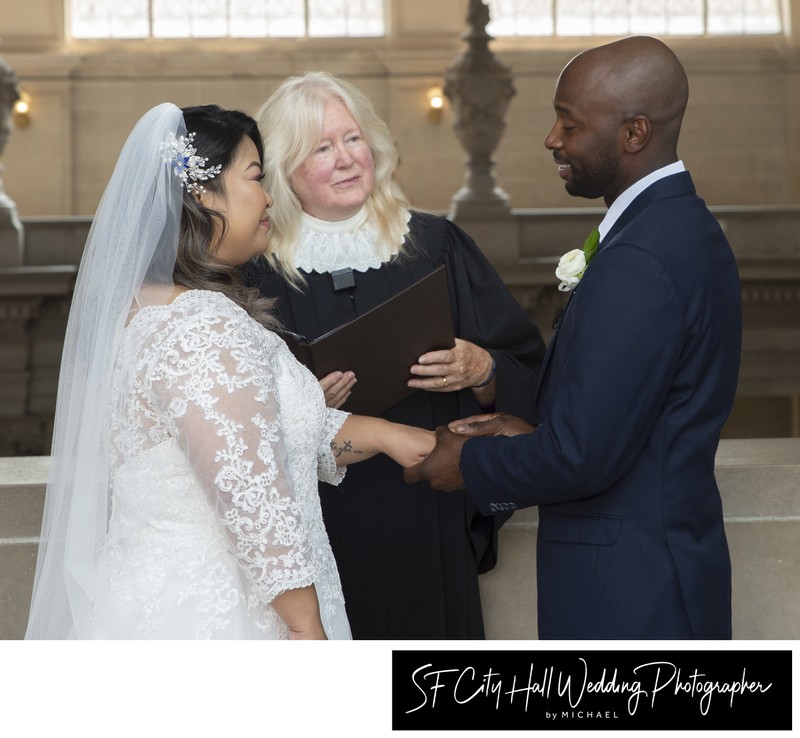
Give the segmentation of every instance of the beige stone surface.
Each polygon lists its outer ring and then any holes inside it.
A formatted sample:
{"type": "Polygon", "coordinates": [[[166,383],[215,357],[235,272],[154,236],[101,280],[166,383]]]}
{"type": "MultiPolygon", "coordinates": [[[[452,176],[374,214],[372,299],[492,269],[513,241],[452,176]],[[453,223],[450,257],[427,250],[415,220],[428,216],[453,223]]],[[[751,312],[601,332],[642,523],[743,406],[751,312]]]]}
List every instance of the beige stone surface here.
{"type": "Polygon", "coordinates": [[[27,621],[36,561],[37,546],[35,542],[11,543],[7,541],[0,541],[0,640],[19,639],[24,637],[27,621]]]}
{"type": "Polygon", "coordinates": [[[793,520],[767,519],[728,523],[726,528],[731,554],[734,576],[732,600],[734,639],[800,639],[800,548],[796,545],[800,538],[800,517],[793,520]]]}
{"type": "Polygon", "coordinates": [[[489,639],[520,640],[537,638],[535,620],[537,601],[535,582],[536,552],[536,529],[532,526],[522,525],[512,519],[501,532],[498,557],[499,563],[497,568],[480,576],[480,584],[486,633],[489,639]]]}
{"type": "MultiPolygon", "coordinates": [[[[717,459],[717,477],[720,485],[733,568],[733,631],[735,640],[800,639],[800,513],[800,439],[722,440],[717,459]]],[[[49,461],[48,457],[0,458],[0,638],[18,638],[23,635],[35,564],[35,552],[49,461]]],[[[494,640],[524,640],[536,638],[535,546],[538,515],[536,507],[517,511],[501,530],[498,567],[480,578],[487,637],[494,640]]]]}
{"type": "Polygon", "coordinates": [[[40,532],[44,497],[44,488],[49,467],[49,457],[18,457],[14,458],[0,458],[0,640],[23,638],[25,630],[36,562],[37,544],[40,532]]]}

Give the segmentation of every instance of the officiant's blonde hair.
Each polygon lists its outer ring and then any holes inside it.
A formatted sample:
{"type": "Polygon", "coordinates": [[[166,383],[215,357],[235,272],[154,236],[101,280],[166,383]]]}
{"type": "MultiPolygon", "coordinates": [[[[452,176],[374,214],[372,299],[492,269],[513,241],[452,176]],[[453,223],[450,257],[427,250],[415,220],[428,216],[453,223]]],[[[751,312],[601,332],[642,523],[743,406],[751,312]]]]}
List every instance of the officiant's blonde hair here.
{"type": "Polygon", "coordinates": [[[294,254],[298,244],[302,211],[302,205],[289,184],[293,174],[317,148],[322,137],[325,104],[333,100],[342,103],[357,123],[372,155],[375,172],[373,190],[365,204],[369,223],[375,227],[378,236],[376,250],[379,256],[387,256],[399,247],[403,254],[409,204],[393,176],[400,158],[388,128],[363,92],[347,81],[323,72],[310,72],[303,75],[291,77],[284,81],[258,110],[256,117],[264,144],[264,186],[273,199],[269,239],[270,249],[265,256],[273,268],[295,286],[303,285],[303,277],[294,266],[294,254]]]}

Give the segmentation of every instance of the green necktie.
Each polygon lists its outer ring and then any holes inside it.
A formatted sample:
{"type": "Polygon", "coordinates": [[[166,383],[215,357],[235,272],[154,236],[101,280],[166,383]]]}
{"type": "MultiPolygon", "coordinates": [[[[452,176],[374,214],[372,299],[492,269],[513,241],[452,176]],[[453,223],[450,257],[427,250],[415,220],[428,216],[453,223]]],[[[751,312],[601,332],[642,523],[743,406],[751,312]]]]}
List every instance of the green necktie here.
{"type": "Polygon", "coordinates": [[[599,230],[595,227],[588,236],[582,248],[585,257],[587,267],[596,252],[599,244],[600,237],[599,230]]]}

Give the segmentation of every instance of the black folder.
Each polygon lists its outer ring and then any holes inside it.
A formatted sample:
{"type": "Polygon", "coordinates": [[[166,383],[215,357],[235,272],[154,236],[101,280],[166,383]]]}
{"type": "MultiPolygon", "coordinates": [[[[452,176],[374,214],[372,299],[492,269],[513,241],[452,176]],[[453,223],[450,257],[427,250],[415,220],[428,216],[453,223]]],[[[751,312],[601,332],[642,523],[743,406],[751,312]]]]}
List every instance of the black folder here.
{"type": "Polygon", "coordinates": [[[448,349],[455,346],[445,267],[441,266],[421,280],[357,318],[311,341],[290,332],[284,332],[282,336],[295,357],[313,372],[318,379],[334,371],[353,371],[357,380],[350,396],[341,409],[357,414],[377,415],[416,391],[405,384],[412,376],[409,370],[422,354],[435,350],[448,349]]]}

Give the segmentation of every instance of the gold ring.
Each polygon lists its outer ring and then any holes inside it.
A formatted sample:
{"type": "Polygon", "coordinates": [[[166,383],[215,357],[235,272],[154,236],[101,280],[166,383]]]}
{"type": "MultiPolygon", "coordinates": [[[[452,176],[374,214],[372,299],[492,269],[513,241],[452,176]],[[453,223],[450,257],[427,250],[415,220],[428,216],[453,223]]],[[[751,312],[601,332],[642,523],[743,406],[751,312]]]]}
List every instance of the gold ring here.
{"type": "Polygon", "coordinates": [[[443,388],[447,386],[447,378],[448,377],[444,376],[442,378],[443,381],[442,386],[443,388]]]}

